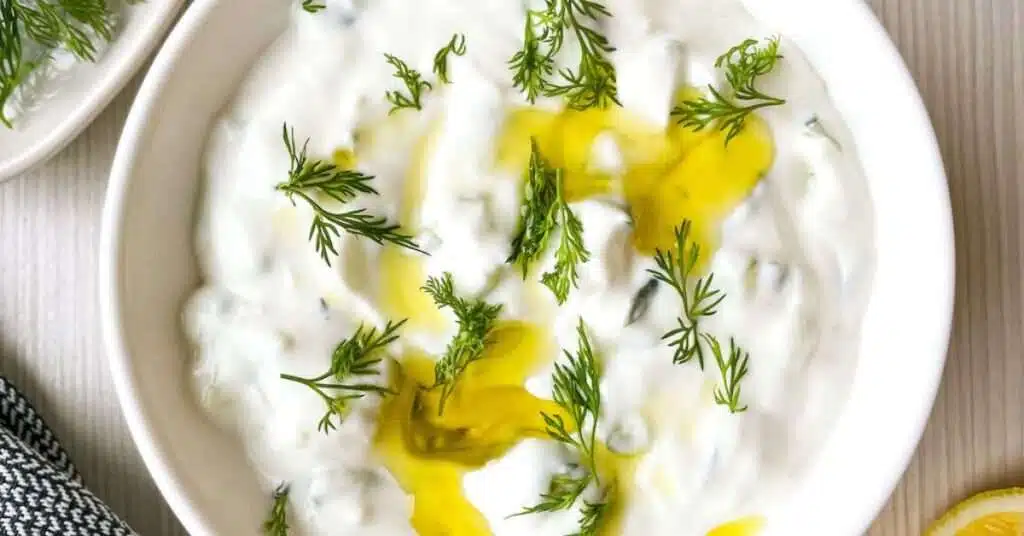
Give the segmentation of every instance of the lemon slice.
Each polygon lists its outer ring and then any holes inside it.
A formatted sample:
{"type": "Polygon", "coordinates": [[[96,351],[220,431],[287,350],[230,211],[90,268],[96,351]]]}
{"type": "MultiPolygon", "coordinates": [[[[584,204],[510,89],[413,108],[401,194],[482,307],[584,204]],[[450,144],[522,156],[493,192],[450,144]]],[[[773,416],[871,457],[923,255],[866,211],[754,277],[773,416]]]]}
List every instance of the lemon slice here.
{"type": "Polygon", "coordinates": [[[1024,488],[1010,488],[981,493],[961,502],[936,521],[924,536],[1024,536],[1024,488]]]}

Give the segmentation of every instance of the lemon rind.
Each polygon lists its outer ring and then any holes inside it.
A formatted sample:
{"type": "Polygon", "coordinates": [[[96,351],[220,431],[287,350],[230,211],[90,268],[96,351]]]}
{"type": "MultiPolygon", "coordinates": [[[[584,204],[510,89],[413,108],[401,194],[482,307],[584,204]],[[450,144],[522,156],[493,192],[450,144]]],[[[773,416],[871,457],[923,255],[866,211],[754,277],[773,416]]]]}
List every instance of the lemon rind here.
{"type": "Polygon", "coordinates": [[[1008,488],[988,491],[977,494],[961,502],[948,511],[929,527],[924,536],[955,536],[958,531],[964,528],[977,519],[990,515],[1002,513],[1024,513],[1024,487],[1008,488]]]}

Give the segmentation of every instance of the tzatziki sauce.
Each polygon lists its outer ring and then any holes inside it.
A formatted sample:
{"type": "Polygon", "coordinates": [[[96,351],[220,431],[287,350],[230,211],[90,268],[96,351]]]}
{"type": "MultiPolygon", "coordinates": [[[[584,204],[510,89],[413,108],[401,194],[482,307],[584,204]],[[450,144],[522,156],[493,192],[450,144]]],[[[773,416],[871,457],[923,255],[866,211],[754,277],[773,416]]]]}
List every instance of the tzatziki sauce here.
{"type": "Polygon", "coordinates": [[[581,320],[599,361],[601,405],[596,436],[615,461],[613,523],[598,534],[640,536],[768,533],[839,417],[858,358],[860,327],[874,267],[872,206],[853,140],[814,69],[782,34],[779,66],[758,81],[760,91],[786,99],[784,105],[761,108],[727,146],[722,131],[684,129],[671,113],[680,93],[728,84],[715,59],[742,41],[776,35],[748,14],[740,0],[605,0],[599,29],[610,40],[621,108],[572,112],[557,98],[540,97],[532,106],[513,84],[509,60],[523,45],[525,4],[507,0],[333,0],[315,14],[295,3],[286,31],[266,51],[209,134],[195,243],[203,281],[184,309],[185,332],[194,346],[194,383],[198,400],[211,418],[240,437],[240,449],[271,493],[286,484],[290,534],[562,536],[578,532],[584,502],[599,499],[596,485],[568,508],[516,516],[547,493],[552,478],[578,465],[574,452],[542,433],[523,432],[494,455],[470,463],[452,453],[422,466],[390,434],[402,434],[401,385],[442,355],[458,328],[451,310],[439,310],[421,289],[427,278],[450,274],[458,293],[502,305],[500,320],[517,341],[500,342],[479,366],[501,367],[510,395],[481,398],[462,412],[498,429],[519,399],[550,405],[554,367],[576,351],[581,320]],[[576,192],[570,200],[591,258],[580,265],[578,282],[561,305],[539,279],[555,265],[557,237],[528,276],[506,262],[519,224],[530,138],[554,152],[576,192]],[[728,347],[731,341],[750,356],[739,397],[743,412],[715,402],[724,377],[713,357],[676,364],[666,334],[678,326],[682,306],[677,291],[652,279],[656,251],[665,251],[677,216],[691,218],[702,243],[702,272],[725,297],[700,327],[728,347]],[[341,231],[325,263],[309,237],[314,210],[278,190],[292,165],[281,137],[285,123],[312,157],[348,163],[369,176],[378,195],[360,195],[347,204],[401,224],[428,255],[341,231]],[[357,331],[407,319],[372,380],[396,392],[359,397],[327,433],[317,428],[326,406],[317,392],[280,376],[317,377],[329,368],[334,347],[357,331]],[[399,57],[432,84],[422,97],[422,109],[393,109],[385,93],[406,90],[383,55],[399,57]],[[436,52],[458,34],[465,36],[466,54],[449,56],[449,84],[431,72],[436,52]],[[638,166],[660,142],[676,157],[659,168],[638,166]],[[462,513],[487,524],[482,532],[460,526],[462,513]],[[673,144],[691,144],[682,157],[673,144]]]}

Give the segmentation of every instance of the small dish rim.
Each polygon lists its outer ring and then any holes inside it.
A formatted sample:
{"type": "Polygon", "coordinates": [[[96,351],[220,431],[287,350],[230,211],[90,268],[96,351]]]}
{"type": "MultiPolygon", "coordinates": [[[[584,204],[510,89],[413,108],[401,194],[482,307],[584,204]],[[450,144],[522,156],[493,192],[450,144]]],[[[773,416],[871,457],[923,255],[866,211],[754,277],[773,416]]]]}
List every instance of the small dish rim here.
{"type": "MultiPolygon", "coordinates": [[[[115,38],[106,52],[95,64],[84,66],[89,68],[88,72],[75,72],[71,76],[86,76],[93,80],[82,80],[75,83],[91,82],[85,94],[80,96],[57,94],[54,99],[79,99],[79,103],[74,105],[70,114],[58,117],[59,110],[49,111],[46,102],[27,119],[34,122],[39,121],[52,128],[46,129],[20,152],[7,155],[0,152],[0,184],[15,177],[50,159],[72,142],[81,132],[85,130],[122,90],[156,49],[184,3],[184,0],[151,0],[126,8],[134,11],[126,26],[115,38]]],[[[29,135],[18,131],[7,131],[6,127],[0,127],[10,136],[29,135]]]]}

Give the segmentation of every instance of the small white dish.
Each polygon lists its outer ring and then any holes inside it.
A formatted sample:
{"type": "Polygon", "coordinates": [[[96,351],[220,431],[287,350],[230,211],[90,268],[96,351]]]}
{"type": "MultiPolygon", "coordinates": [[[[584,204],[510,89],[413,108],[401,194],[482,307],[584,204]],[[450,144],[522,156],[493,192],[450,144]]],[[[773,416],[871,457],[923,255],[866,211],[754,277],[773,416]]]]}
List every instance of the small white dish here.
{"type": "Polygon", "coordinates": [[[19,119],[14,130],[0,125],[0,183],[50,158],[62,149],[84,130],[121,90],[142,65],[159,43],[176,16],[184,0],[149,0],[142,3],[126,6],[121,27],[107,50],[94,64],[85,63],[75,66],[68,79],[60,81],[55,95],[49,98],[36,110],[19,119]]]}
{"type": "MultiPolygon", "coordinates": [[[[202,183],[202,159],[209,130],[257,58],[285,27],[288,3],[280,0],[195,0],[157,55],[131,110],[115,157],[103,216],[99,261],[101,320],[115,386],[131,433],[156,483],[187,530],[194,535],[257,534],[268,503],[237,439],[217,428],[198,407],[191,387],[190,350],[181,330],[181,307],[200,282],[194,252],[194,212],[202,183]]],[[[856,141],[874,203],[878,263],[860,342],[860,362],[850,382],[850,400],[805,482],[799,487],[792,511],[777,513],[790,534],[863,535],[907,466],[928,419],[945,362],[951,324],[954,286],[954,251],[951,210],[943,166],[930,122],[911,77],[882,27],[861,0],[745,0],[753,13],[800,46],[820,73],[856,141]]]]}

